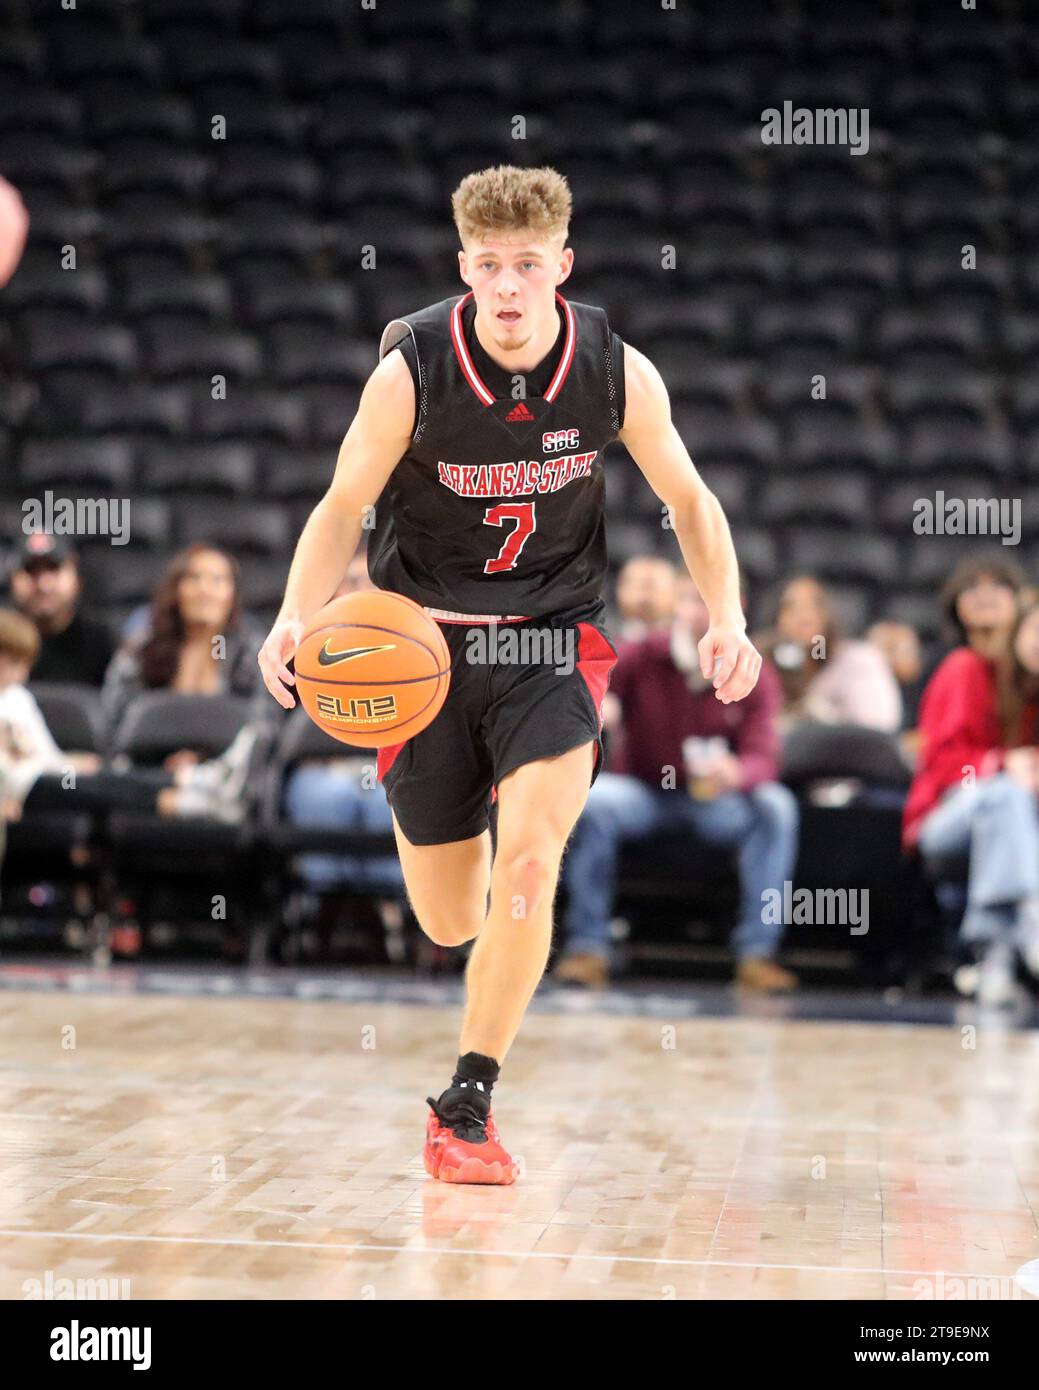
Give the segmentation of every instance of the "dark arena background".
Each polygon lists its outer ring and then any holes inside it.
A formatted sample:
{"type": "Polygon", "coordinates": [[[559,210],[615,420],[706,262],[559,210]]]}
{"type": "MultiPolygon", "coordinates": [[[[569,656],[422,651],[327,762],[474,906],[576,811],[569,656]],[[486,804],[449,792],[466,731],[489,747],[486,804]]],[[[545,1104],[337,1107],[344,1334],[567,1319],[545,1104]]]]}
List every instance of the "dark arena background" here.
{"type": "MultiPolygon", "coordinates": [[[[888,1327],[991,1321],[991,1305],[1039,1296],[1039,835],[1036,712],[1039,695],[1039,12],[1025,0],[711,3],[688,0],[524,0],[8,0],[0,21],[0,509],[0,987],[0,1295],[13,1301],[76,1297],[79,1319],[113,1321],[88,1300],[643,1300],[985,1302],[938,1316],[886,1310],[888,1327]],[[296,538],[327,486],[389,320],[462,291],[450,195],[467,174],[499,165],[551,166],[570,182],[574,265],[562,294],[606,309],[612,329],[659,368],[681,440],[727,515],[772,702],[728,706],[727,756],[759,770],[718,799],[688,659],[702,611],[664,506],[618,440],[605,453],[608,627],[621,656],[605,717],[606,765],[561,870],[551,959],[494,1096],[521,1168],[513,1187],[440,1184],[423,1169],[424,1098],[454,1059],[469,950],[425,935],[405,891],[374,751],[336,743],[264,690],[255,657],[278,612],[296,538]],[[677,790],[692,818],[624,821],[642,750],[663,731],[683,747],[677,790]],[[655,707],[638,652],[654,649],[683,695],[655,707]],[[200,630],[214,660],[192,660],[200,630]]],[[[987,1343],[936,1339],[914,1345],[962,1359],[987,1343]]],[[[368,587],[363,547],[338,592],[368,587]]],[[[848,1326],[840,1365],[868,1343],[848,1326]]]]}

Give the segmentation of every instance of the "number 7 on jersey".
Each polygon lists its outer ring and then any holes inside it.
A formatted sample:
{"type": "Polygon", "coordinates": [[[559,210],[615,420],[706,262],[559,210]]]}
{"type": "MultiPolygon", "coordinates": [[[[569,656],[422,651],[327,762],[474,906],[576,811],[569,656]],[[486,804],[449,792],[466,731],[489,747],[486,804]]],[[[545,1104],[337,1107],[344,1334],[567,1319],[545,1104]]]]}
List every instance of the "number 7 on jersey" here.
{"type": "Polygon", "coordinates": [[[520,554],[526,541],[536,528],[535,501],[520,503],[503,503],[487,509],[485,513],[484,524],[500,526],[507,521],[516,521],[516,528],[506,538],[497,556],[484,562],[484,574],[493,574],[515,568],[520,554]]]}

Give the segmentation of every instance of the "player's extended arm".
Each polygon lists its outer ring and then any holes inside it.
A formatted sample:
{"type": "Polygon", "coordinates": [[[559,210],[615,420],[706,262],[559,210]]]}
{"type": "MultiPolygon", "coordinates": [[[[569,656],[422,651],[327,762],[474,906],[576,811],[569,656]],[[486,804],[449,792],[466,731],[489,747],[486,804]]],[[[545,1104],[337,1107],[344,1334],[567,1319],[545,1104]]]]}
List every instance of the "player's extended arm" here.
{"type": "Polygon", "coordinates": [[[366,384],[355,416],[341,446],[332,483],[308,518],[296,547],[281,608],[257,658],[268,689],[285,708],[293,709],[294,701],[287,688],[295,682],[287,664],[303,634],[306,620],[331,598],[357,549],[366,515],[374,507],[386,483],[410,443],[415,407],[414,385],[407,365],[399,351],[391,353],[377,366],[366,384]]]}
{"type": "Polygon", "coordinates": [[[720,503],[700,477],[673,423],[667,391],[655,367],[643,354],[624,344],[625,414],[619,437],[661,501],[667,506],[684,560],[707,606],[711,625],[699,645],[700,666],[705,679],[713,676],[717,698],[726,704],[744,698],[756,685],[762,659],[746,635],[746,621],[740,601],[738,566],[729,528],[720,503]]]}

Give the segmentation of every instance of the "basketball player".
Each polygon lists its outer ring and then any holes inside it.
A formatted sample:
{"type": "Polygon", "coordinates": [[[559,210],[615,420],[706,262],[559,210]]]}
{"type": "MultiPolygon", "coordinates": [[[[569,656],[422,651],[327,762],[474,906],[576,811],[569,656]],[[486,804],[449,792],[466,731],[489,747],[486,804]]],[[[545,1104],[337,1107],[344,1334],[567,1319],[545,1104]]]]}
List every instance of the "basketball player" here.
{"type": "Polygon", "coordinates": [[[603,309],[566,300],[558,291],[570,275],[575,254],[566,244],[572,202],[567,182],[556,170],[501,167],[466,176],[453,195],[461,277],[469,291],[390,322],[342,448],[332,483],[305,525],[290,569],[283,606],[258,657],[267,685],[279,702],[291,709],[289,661],[309,618],[330,599],[375,507],[368,557],[372,581],[421,603],[440,625],[452,654],[452,679],[445,706],[429,727],[400,745],[378,750],[378,773],[390,803],[405,882],[417,920],[431,940],[447,947],[475,940],[466,972],[467,993],[456,1073],[427,1116],[426,1169],[436,1178],[459,1182],[511,1183],[517,1168],[500,1141],[491,1108],[492,1087],[548,960],[553,902],[563,851],[601,764],[601,708],[616,653],[604,630],[602,588],[606,570],[603,449],[619,438],[669,512],[682,554],[710,612],[711,626],[698,647],[703,669],[723,704],[741,700],[756,684],[761,659],[746,636],[733,543],[720,504],[700,479],[671,421],[666,389],[651,362],[612,333],[603,309]],[[506,629],[537,626],[572,644],[573,662],[473,663],[471,635],[493,629],[499,642],[506,629]],[[496,799],[497,821],[493,863],[487,812],[496,799]]]}

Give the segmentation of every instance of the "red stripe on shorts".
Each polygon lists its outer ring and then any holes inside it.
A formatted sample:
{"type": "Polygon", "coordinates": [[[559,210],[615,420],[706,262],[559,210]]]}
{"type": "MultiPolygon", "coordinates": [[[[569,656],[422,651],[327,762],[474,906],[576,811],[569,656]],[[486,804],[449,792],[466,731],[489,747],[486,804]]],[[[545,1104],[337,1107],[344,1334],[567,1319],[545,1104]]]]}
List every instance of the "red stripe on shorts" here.
{"type": "MultiPolygon", "coordinates": [[[[618,659],[616,653],[602,634],[590,623],[578,623],[579,634],[577,667],[590,693],[597,712],[599,732],[601,736],[603,724],[602,707],[609,683],[610,674],[618,659]]],[[[597,743],[595,753],[595,764],[597,767],[601,754],[601,747],[597,743]]]]}
{"type": "Polygon", "coordinates": [[[382,782],[385,776],[403,747],[406,741],[403,741],[397,744],[380,747],[377,751],[377,781],[382,782]]]}
{"type": "Polygon", "coordinates": [[[600,733],[602,728],[602,705],[608,687],[610,674],[617,660],[617,656],[603,635],[589,623],[578,623],[579,637],[577,666],[590,692],[598,714],[600,733]]]}

